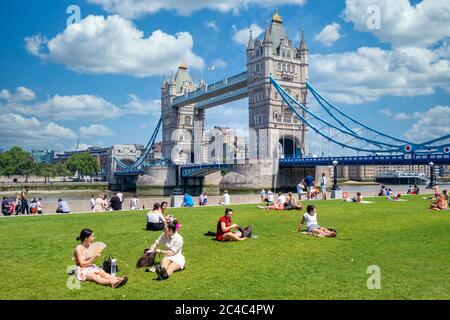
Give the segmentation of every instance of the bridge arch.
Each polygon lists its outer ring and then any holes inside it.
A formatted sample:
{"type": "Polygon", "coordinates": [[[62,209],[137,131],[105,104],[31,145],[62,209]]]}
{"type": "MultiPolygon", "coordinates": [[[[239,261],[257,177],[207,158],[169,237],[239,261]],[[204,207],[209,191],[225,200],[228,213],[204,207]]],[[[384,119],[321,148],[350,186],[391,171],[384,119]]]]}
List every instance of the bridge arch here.
{"type": "Polygon", "coordinates": [[[289,134],[286,134],[279,137],[278,144],[278,151],[280,158],[289,158],[298,157],[302,156],[302,153],[301,142],[299,138],[289,134]]]}

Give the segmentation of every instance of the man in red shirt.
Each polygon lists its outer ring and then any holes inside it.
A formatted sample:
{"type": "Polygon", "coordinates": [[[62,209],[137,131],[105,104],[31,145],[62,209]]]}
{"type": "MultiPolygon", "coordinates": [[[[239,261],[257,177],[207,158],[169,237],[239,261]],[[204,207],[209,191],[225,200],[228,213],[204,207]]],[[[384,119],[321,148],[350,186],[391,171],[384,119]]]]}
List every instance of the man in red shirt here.
{"type": "Polygon", "coordinates": [[[221,241],[241,241],[246,239],[246,237],[241,237],[242,235],[240,231],[233,232],[232,229],[238,228],[238,224],[232,224],[231,219],[233,215],[233,209],[227,208],[224,215],[219,220],[217,224],[216,240],[221,241]]]}

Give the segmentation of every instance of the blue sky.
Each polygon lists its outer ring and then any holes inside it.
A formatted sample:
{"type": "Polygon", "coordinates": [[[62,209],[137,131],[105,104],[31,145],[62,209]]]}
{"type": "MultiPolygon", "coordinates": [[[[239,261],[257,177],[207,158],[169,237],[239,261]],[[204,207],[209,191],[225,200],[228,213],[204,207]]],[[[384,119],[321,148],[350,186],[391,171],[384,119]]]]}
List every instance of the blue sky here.
{"type": "MultiPolygon", "coordinates": [[[[450,91],[450,2],[429,0],[417,1],[358,0],[338,1],[312,0],[263,1],[247,0],[202,0],[181,2],[170,0],[106,0],[36,1],[18,0],[0,2],[1,49],[0,54],[0,148],[9,148],[13,145],[20,145],[27,149],[51,148],[61,150],[74,149],[78,138],[81,146],[107,146],[117,143],[146,143],[159,116],[159,96],[161,81],[175,71],[180,58],[185,60],[195,81],[204,78],[208,83],[244,71],[247,30],[253,23],[263,30],[266,19],[270,19],[277,5],[290,39],[297,45],[299,32],[303,28],[310,52],[310,82],[328,98],[354,117],[380,130],[405,139],[420,141],[450,133],[449,95],[450,91]],[[81,20],[77,27],[66,27],[67,9],[72,4],[80,7],[81,20]],[[368,7],[375,3],[380,13],[380,29],[367,28],[368,7]],[[207,69],[212,63],[217,67],[212,73],[207,69]]],[[[207,111],[207,128],[216,125],[229,126],[244,134],[247,127],[247,101],[243,100],[207,111]],[[243,115],[236,121],[236,113],[243,115]]],[[[316,151],[317,141],[312,137],[311,151],[316,151]]]]}

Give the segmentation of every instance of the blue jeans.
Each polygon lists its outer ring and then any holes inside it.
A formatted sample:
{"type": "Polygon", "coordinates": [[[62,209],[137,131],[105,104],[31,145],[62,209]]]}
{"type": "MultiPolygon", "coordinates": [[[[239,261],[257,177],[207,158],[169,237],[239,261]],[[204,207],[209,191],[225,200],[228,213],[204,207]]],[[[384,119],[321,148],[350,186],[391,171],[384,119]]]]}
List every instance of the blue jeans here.
{"type": "Polygon", "coordinates": [[[29,211],[28,201],[26,199],[22,199],[21,202],[21,207],[20,212],[21,214],[25,214],[25,210],[26,210],[26,214],[28,215],[30,214],[29,211]]]}

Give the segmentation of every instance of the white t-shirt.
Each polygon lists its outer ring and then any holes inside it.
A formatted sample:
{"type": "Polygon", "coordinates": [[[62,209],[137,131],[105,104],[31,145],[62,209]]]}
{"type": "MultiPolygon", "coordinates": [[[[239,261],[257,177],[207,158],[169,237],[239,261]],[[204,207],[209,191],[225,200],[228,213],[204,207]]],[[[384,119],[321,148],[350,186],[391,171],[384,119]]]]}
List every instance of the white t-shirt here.
{"type": "Polygon", "coordinates": [[[278,198],[278,202],[279,204],[283,204],[283,206],[286,202],[286,196],[282,195],[281,194],[278,198]]]}
{"type": "Polygon", "coordinates": [[[164,217],[161,212],[157,211],[147,212],[147,223],[157,223],[164,222],[164,217]]]}
{"type": "Polygon", "coordinates": [[[230,196],[227,192],[225,195],[224,193],[221,203],[224,204],[230,204],[230,196]]]}
{"type": "Polygon", "coordinates": [[[138,206],[138,200],[139,202],[138,198],[131,198],[130,201],[130,208],[132,209],[136,209],[138,206]]]}
{"type": "Polygon", "coordinates": [[[310,215],[307,213],[305,213],[304,216],[306,223],[307,228],[310,228],[312,224],[318,225],[317,220],[317,214],[311,215],[310,215]]]}
{"type": "Polygon", "coordinates": [[[268,192],[267,198],[268,202],[273,202],[274,198],[274,194],[270,192],[269,194],[268,192]]]}
{"type": "Polygon", "coordinates": [[[90,204],[91,208],[94,208],[95,204],[95,199],[93,198],[90,199],[90,204]]]}
{"type": "Polygon", "coordinates": [[[184,269],[185,263],[185,259],[182,253],[183,239],[183,237],[177,233],[176,233],[170,238],[165,235],[165,233],[162,233],[158,239],[155,242],[157,245],[164,244],[166,249],[169,250],[173,251],[175,254],[171,256],[166,257],[171,261],[175,262],[180,265],[181,268],[184,269]]]}
{"type": "Polygon", "coordinates": [[[321,186],[326,186],[327,183],[326,178],[327,177],[323,176],[321,182],[321,186]]]}

